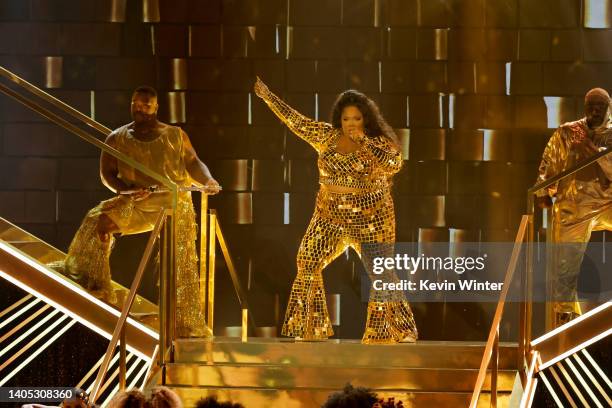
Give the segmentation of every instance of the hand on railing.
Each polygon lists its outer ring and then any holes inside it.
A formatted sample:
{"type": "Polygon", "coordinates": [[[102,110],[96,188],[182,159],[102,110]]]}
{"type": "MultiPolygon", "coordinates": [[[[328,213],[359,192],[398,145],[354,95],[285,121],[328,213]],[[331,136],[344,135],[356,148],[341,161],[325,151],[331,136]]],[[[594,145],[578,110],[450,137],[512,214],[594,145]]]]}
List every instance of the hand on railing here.
{"type": "MultiPolygon", "coordinates": [[[[137,201],[147,198],[150,194],[155,193],[170,192],[167,188],[156,185],[152,185],[147,187],[129,189],[119,191],[118,194],[132,196],[137,201]]],[[[187,187],[183,186],[178,188],[178,191],[185,192],[189,191],[192,192],[202,192],[210,195],[214,195],[220,192],[223,188],[213,178],[205,185],[194,185],[187,187]]]]}
{"type": "Polygon", "coordinates": [[[214,195],[220,192],[222,188],[216,180],[211,179],[204,185],[199,184],[197,185],[193,185],[189,187],[180,187],[178,191],[196,191],[205,193],[209,195],[214,195]]]}

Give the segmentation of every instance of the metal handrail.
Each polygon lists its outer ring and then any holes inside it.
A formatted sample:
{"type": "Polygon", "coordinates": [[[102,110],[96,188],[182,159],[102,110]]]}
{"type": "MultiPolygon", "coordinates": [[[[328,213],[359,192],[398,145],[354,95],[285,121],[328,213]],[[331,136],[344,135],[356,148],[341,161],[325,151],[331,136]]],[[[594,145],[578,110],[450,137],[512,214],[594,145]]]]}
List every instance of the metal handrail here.
{"type": "MultiPolygon", "coordinates": [[[[0,83],[0,91],[41,115],[102,150],[162,184],[175,195],[177,189],[175,183],[151,170],[139,162],[105,143],[87,132],[79,128],[48,109],[41,106],[32,100],[18,93],[5,85],[0,83]]],[[[83,121],[90,126],[107,136],[111,133],[111,130],[92,119],[70,107],[58,99],[41,90],[13,73],[0,66],[0,74],[32,93],[42,98],[56,107],[76,118],[83,121]]]]}
{"type": "Polygon", "coordinates": [[[153,247],[162,229],[170,212],[166,209],[162,209],[158,216],[153,229],[150,235],[129,292],[124,302],[121,314],[117,322],[112,336],[101,364],[91,392],[91,401],[95,403],[99,396],[100,388],[106,374],[117,344],[120,339],[120,386],[125,387],[125,351],[126,347],[125,340],[125,324],[134,301],[146,267],[153,251],[153,247]]]}
{"type": "Polygon", "coordinates": [[[209,216],[209,246],[208,250],[209,256],[207,294],[207,322],[211,330],[213,330],[214,316],[214,300],[216,252],[216,241],[218,241],[234,287],[242,311],[241,336],[243,341],[247,341],[248,327],[248,322],[254,330],[256,326],[253,316],[248,311],[249,309],[246,294],[241,286],[239,277],[231,256],[220,225],[218,221],[218,217],[215,210],[211,208],[209,216]]]}
{"type": "Polygon", "coordinates": [[[497,393],[496,386],[498,370],[498,357],[499,329],[509,288],[516,268],[521,250],[521,246],[524,240],[528,225],[531,217],[523,214],[515,240],[513,249],[507,269],[499,300],[496,309],[478,374],[475,386],[470,403],[470,408],[476,408],[480,394],[486,378],[487,369],[493,357],[493,366],[491,384],[491,407],[497,407],[497,393]]]}
{"type": "Polygon", "coordinates": [[[56,98],[5,68],[0,65],[0,75],[4,77],[42,99],[67,113],[80,121],[85,123],[106,136],[112,131],[110,129],[77,110],[60,100],[56,98]]]}
{"type": "Polygon", "coordinates": [[[588,158],[583,160],[571,168],[564,171],[548,179],[536,184],[528,190],[528,214],[534,214],[533,201],[533,195],[539,191],[552,185],[563,179],[564,179],[593,164],[603,157],[611,153],[612,153],[612,149],[604,148],[603,150],[588,158]]]}

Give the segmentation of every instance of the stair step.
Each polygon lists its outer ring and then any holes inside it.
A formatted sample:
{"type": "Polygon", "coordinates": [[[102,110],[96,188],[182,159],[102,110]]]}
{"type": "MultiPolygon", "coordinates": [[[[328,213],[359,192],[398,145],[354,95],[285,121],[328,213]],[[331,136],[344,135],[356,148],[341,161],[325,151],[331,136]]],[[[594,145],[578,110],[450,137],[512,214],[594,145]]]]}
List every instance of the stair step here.
{"type": "MultiPolygon", "coordinates": [[[[348,381],[354,385],[366,386],[381,390],[386,389],[469,392],[473,389],[478,373],[476,369],[404,368],[390,367],[300,367],[272,365],[216,365],[170,364],[167,368],[166,384],[170,385],[218,387],[294,389],[302,388],[337,389],[342,388],[348,381]]],[[[498,378],[498,390],[511,391],[515,375],[514,371],[500,371],[498,378]]],[[[490,387],[487,379],[485,389],[490,387]]]]}
{"type": "MultiPolygon", "coordinates": [[[[390,389],[467,392],[473,390],[479,370],[462,369],[374,367],[286,367],[274,365],[241,366],[237,365],[216,365],[170,364],[167,368],[166,384],[186,386],[272,388],[280,389],[301,388],[338,389],[348,382],[354,385],[366,386],[378,389],[390,389]]],[[[499,371],[498,386],[500,390],[511,391],[514,378],[514,371],[499,371]]],[[[487,381],[485,389],[490,386],[487,381]]]]}
{"type": "MultiPolygon", "coordinates": [[[[175,363],[228,364],[275,364],[295,366],[329,366],[443,368],[472,369],[479,368],[484,350],[484,342],[419,341],[414,344],[374,345],[365,345],[356,340],[329,340],[322,342],[297,342],[292,339],[266,338],[249,338],[248,342],[242,342],[236,338],[217,337],[213,339],[188,339],[178,340],[175,345],[175,363]]],[[[517,360],[517,348],[515,343],[500,343],[499,369],[515,369],[517,360]]]]}
{"type": "MultiPolygon", "coordinates": [[[[184,406],[194,406],[199,399],[209,396],[217,396],[220,401],[230,401],[243,404],[247,408],[257,407],[276,408],[306,408],[319,407],[325,402],[332,391],[328,390],[308,389],[279,390],[273,389],[245,389],[207,388],[203,387],[197,388],[173,387],[172,388],[181,397],[184,406]]],[[[461,393],[457,392],[426,392],[386,391],[374,390],[380,398],[394,397],[396,401],[401,400],[405,408],[456,407],[468,407],[472,392],[461,393]]],[[[482,393],[477,408],[489,408],[490,398],[489,393],[482,393]]],[[[498,406],[508,406],[510,398],[510,393],[498,393],[498,406]]]]}

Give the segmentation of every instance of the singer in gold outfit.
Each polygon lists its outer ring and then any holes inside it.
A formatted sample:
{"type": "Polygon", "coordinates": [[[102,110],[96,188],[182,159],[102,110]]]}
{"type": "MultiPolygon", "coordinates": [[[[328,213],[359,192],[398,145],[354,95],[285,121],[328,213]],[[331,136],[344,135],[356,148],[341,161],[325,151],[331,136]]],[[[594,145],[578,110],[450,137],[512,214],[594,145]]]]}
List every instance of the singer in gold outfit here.
{"type": "MultiPolygon", "coordinates": [[[[592,231],[603,230],[612,230],[612,158],[609,154],[592,165],[538,193],[536,201],[541,208],[553,207],[553,241],[560,245],[555,246],[553,275],[551,284],[553,305],[555,316],[555,326],[565,323],[581,313],[577,297],[577,283],[584,252],[589,241],[592,231]],[[551,197],[557,197],[554,206],[551,197]]],[[[538,183],[544,181],[590,157],[605,148],[612,148],[612,126],[609,94],[604,89],[594,88],[585,95],[585,117],[579,120],[563,124],[556,130],[546,146],[539,169],[538,183]]]]}
{"type": "MultiPolygon", "coordinates": [[[[307,142],[317,151],[320,188],[317,196],[315,211],[299,248],[297,258],[297,275],[293,284],[282,330],[283,335],[305,340],[327,339],[333,332],[328,313],[322,276],[322,270],[348,247],[353,247],[360,255],[370,275],[372,259],[377,256],[393,256],[393,246],[395,239],[395,220],[393,202],[390,191],[391,178],[402,167],[402,156],[394,133],[382,118],[375,103],[360,92],[349,90],[339,95],[332,112],[332,123],[318,122],[305,117],[293,109],[271,92],[258,77],[255,86],[255,92],[291,131],[307,142]]],[[[402,292],[379,291],[371,290],[368,305],[366,328],[362,339],[362,343],[382,343],[413,342],[418,336],[411,309],[402,292]]],[[[376,276],[384,281],[397,281],[394,271],[386,276],[376,276]]]]}
{"type": "MultiPolygon", "coordinates": [[[[87,213],[70,246],[67,257],[59,268],[97,296],[111,303],[116,300],[112,289],[109,259],[114,242],[114,234],[128,235],[152,230],[161,209],[171,207],[171,196],[169,192],[150,190],[157,182],[104,152],[100,161],[100,172],[103,183],[118,196],[104,201],[87,213]]],[[[191,144],[187,135],[178,127],[167,125],[157,120],[157,95],[155,89],[148,87],[140,87],[134,91],[131,104],[133,122],[115,130],[108,136],[106,143],[181,187],[190,187],[193,183],[204,187],[208,193],[215,194],[221,188],[212,177],[206,165],[200,161],[191,144]]],[[[179,193],[175,216],[176,230],[176,273],[177,289],[176,322],[177,334],[181,337],[211,335],[199,306],[199,281],[195,243],[197,226],[190,191],[179,193]]]]}

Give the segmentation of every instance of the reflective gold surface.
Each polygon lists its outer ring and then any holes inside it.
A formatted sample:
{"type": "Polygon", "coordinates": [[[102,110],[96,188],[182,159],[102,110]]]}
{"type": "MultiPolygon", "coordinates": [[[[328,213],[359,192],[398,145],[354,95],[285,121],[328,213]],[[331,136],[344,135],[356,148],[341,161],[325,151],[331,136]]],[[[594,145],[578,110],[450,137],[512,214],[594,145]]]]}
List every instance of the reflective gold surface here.
{"type": "MultiPolygon", "coordinates": [[[[168,365],[167,384],[181,396],[186,407],[193,405],[197,400],[208,395],[216,395],[221,400],[230,400],[241,403],[248,407],[313,407],[322,405],[329,394],[342,388],[346,382],[372,388],[382,397],[393,397],[401,399],[406,407],[467,407],[484,348],[483,342],[438,342],[420,341],[415,344],[385,345],[365,345],[356,340],[330,340],[322,342],[296,342],[292,340],[250,338],[246,344],[238,338],[217,338],[213,340],[201,339],[179,340],[176,345],[176,363],[168,365]]],[[[507,406],[515,375],[516,344],[502,343],[500,347],[500,368],[498,406],[507,406]]],[[[484,391],[477,407],[489,407],[489,393],[484,391]]],[[[489,390],[490,381],[488,377],[484,389],[489,390]]]]}
{"type": "MultiPolygon", "coordinates": [[[[4,250],[0,250],[0,270],[32,292],[36,296],[36,292],[75,314],[77,319],[87,326],[93,325],[110,335],[113,331],[118,315],[111,313],[99,303],[90,295],[83,292],[81,287],[69,279],[58,273],[47,269],[48,275],[43,274],[40,270],[27,263],[24,259],[29,259],[43,268],[45,263],[57,260],[63,259],[65,254],[5,220],[0,217],[0,241],[12,248],[20,255],[21,259],[4,250]]],[[[126,334],[128,344],[146,355],[150,355],[155,347],[157,340],[151,331],[144,331],[128,319],[126,334]]],[[[138,295],[134,302],[131,317],[143,320],[147,324],[156,325],[157,306],[138,295]]],[[[111,306],[118,310],[122,305],[122,295],[126,293],[127,289],[112,281],[113,290],[119,295],[117,304],[111,306]]]]}
{"type": "Polygon", "coordinates": [[[541,357],[540,369],[559,359],[559,357],[573,350],[573,353],[593,342],[593,339],[609,336],[612,332],[610,325],[612,321],[612,302],[608,302],[600,307],[599,307],[543,336],[535,340],[531,343],[532,347],[540,353],[541,357]]]}
{"type": "MultiPolygon", "coordinates": [[[[329,340],[322,342],[296,342],[290,339],[266,338],[250,338],[248,343],[242,343],[239,338],[226,338],[220,337],[213,340],[183,339],[176,342],[175,359],[176,363],[189,363],[210,364],[215,363],[309,365],[353,366],[416,367],[434,368],[438,367],[459,368],[477,368],[480,364],[484,347],[484,342],[465,342],[419,341],[414,344],[384,345],[363,345],[357,340],[329,340]]],[[[499,365],[500,369],[512,369],[516,367],[516,343],[500,343],[500,356],[499,365]]]]}

